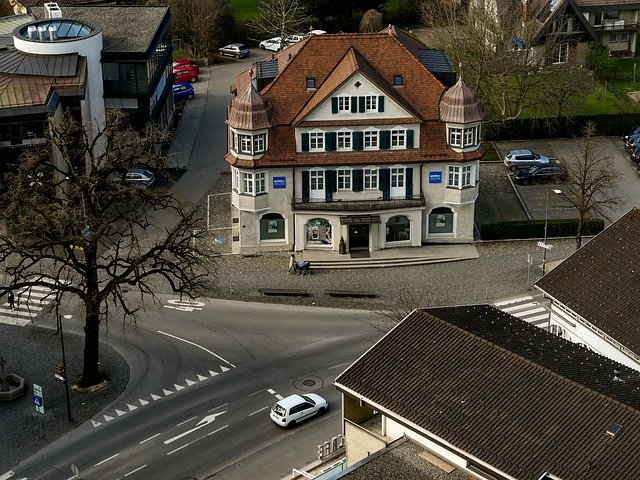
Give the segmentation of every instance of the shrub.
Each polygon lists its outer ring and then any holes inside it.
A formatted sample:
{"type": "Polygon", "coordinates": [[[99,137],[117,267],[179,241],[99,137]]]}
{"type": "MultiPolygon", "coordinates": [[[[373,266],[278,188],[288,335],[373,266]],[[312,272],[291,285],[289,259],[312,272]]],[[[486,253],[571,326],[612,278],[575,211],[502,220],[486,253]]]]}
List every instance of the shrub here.
{"type": "MultiPolygon", "coordinates": [[[[529,221],[515,221],[499,222],[479,225],[480,239],[486,240],[521,239],[544,238],[544,220],[531,220],[529,221]]],[[[577,235],[577,231],[578,219],[550,219],[547,223],[547,238],[560,237],[573,237],[577,235]]],[[[587,236],[596,235],[604,229],[604,220],[592,218],[584,219],[582,235],[587,236]]]]}

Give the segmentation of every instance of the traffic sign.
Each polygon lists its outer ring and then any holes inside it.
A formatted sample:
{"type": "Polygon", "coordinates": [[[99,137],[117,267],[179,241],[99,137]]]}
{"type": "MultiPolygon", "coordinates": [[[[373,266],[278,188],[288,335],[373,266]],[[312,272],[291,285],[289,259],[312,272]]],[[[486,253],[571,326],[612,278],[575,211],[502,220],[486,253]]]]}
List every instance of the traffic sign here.
{"type": "Polygon", "coordinates": [[[64,366],[58,363],[54,363],[54,375],[56,379],[64,383],[66,382],[66,374],[64,366]]]}
{"type": "Polygon", "coordinates": [[[537,244],[538,246],[546,249],[549,250],[554,246],[550,244],[548,244],[542,241],[538,241],[537,244]]]}
{"type": "Polygon", "coordinates": [[[34,383],[33,386],[33,401],[37,412],[44,415],[44,404],[43,400],[42,387],[34,383]]]}

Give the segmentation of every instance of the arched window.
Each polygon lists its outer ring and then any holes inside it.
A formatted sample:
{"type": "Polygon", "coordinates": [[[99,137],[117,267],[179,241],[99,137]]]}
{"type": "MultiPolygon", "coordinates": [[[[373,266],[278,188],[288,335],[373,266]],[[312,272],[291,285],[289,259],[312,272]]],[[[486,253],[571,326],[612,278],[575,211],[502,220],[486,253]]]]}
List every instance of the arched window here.
{"type": "Polygon", "coordinates": [[[429,215],[429,234],[446,234],[453,233],[453,212],[448,208],[444,207],[440,207],[432,210],[432,211],[429,215]]]}
{"type": "Polygon", "coordinates": [[[332,243],[331,223],[327,220],[322,218],[315,218],[309,220],[306,225],[306,245],[331,245],[332,243]]]}
{"type": "Polygon", "coordinates": [[[410,240],[410,222],[407,216],[400,215],[402,216],[395,216],[390,218],[386,224],[386,242],[392,242],[399,241],[410,240]]]}
{"type": "Polygon", "coordinates": [[[262,216],[260,220],[260,240],[281,240],[285,239],[285,220],[281,214],[273,213],[269,213],[262,216]]]}

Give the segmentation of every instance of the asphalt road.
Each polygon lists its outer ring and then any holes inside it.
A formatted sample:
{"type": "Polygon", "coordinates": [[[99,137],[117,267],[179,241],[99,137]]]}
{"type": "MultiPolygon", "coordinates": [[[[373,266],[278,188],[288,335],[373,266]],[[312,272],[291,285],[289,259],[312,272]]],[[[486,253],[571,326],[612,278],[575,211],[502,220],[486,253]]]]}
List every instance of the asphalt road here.
{"type": "Polygon", "coordinates": [[[247,478],[276,479],[290,473],[291,469],[314,459],[317,445],[340,433],[340,399],[332,384],[333,379],[381,336],[381,332],[370,326],[377,316],[369,312],[231,302],[219,300],[190,304],[180,304],[176,298],[166,297],[164,304],[146,311],[136,334],[110,332],[105,339],[124,355],[131,368],[130,383],[123,396],[101,413],[14,468],[16,478],[32,479],[53,468],[66,474],[76,465],[83,479],[124,478],[150,478],[179,479],[191,477],[236,479],[247,478]],[[329,414],[285,431],[271,422],[267,413],[277,397],[313,390],[329,399],[329,414]]]}

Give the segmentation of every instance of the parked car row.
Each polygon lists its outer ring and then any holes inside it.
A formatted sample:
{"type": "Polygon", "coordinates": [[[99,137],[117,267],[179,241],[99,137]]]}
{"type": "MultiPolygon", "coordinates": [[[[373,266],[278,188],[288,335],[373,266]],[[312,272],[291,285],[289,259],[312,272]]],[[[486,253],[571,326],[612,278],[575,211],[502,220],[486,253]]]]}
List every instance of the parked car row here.
{"type": "Polygon", "coordinates": [[[264,50],[275,51],[279,51],[286,48],[291,45],[299,42],[310,36],[315,35],[320,35],[328,33],[323,30],[312,30],[307,33],[298,33],[287,36],[284,40],[284,42],[282,41],[282,37],[278,36],[264,40],[259,43],[259,47],[264,50]]]}
{"type": "Polygon", "coordinates": [[[504,162],[513,173],[513,179],[515,183],[522,185],[528,185],[532,183],[541,183],[551,181],[559,184],[567,178],[567,171],[561,164],[551,162],[550,157],[525,149],[511,151],[505,155],[504,162]]]}
{"type": "Polygon", "coordinates": [[[637,126],[628,134],[622,137],[625,142],[625,147],[629,154],[630,160],[635,164],[636,172],[640,177],[640,126],[637,126]]]}
{"type": "Polygon", "coordinates": [[[189,100],[195,96],[195,90],[191,84],[197,81],[199,76],[199,65],[189,59],[178,59],[173,62],[173,72],[174,76],[173,87],[173,96],[175,102],[189,100]]]}

